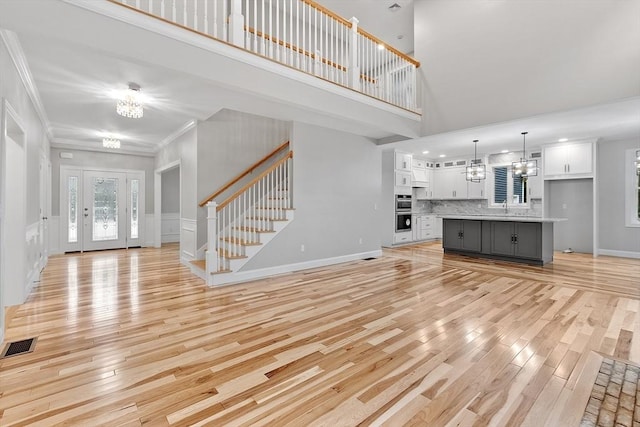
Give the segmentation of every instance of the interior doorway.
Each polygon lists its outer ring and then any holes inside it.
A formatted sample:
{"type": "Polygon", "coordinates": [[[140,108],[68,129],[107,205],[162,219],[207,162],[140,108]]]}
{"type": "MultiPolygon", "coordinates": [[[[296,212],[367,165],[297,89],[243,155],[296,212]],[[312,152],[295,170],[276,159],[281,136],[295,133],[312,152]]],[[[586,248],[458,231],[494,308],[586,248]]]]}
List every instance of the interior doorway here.
{"type": "Polygon", "coordinates": [[[0,304],[2,308],[0,315],[0,323],[4,331],[4,308],[23,303],[27,296],[28,288],[26,269],[26,242],[25,238],[26,222],[26,133],[19,117],[9,103],[5,100],[3,104],[2,115],[1,151],[2,155],[0,179],[0,304]]]}
{"type": "Polygon", "coordinates": [[[144,171],[126,171],[106,169],[81,169],[61,167],[60,178],[60,199],[62,248],[64,252],[85,251],[137,247],[142,245],[145,213],[144,171]]]}

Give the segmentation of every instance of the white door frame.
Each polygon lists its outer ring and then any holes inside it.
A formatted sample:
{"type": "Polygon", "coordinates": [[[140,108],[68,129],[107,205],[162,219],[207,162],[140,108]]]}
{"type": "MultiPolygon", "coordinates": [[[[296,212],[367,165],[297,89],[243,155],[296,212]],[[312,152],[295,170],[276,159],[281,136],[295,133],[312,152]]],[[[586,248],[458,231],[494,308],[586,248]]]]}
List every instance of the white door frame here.
{"type": "MultiPolygon", "coordinates": [[[[180,192],[180,198],[182,198],[182,191],[181,187],[182,179],[182,175],[181,160],[179,159],[154,170],[154,247],[159,248],[161,247],[162,233],[162,188],[162,179],[161,177],[162,173],[167,172],[175,168],[180,168],[179,180],[180,192]]],[[[182,211],[181,199],[179,204],[180,216],[180,220],[182,217],[181,213],[182,211]]]]}
{"type": "MultiPolygon", "coordinates": [[[[80,222],[84,218],[82,215],[84,211],[82,206],[78,211],[78,216],[79,226],[77,244],[69,244],[67,230],[67,193],[66,184],[64,179],[67,175],[67,171],[77,171],[79,179],[78,186],[78,194],[82,194],[83,187],[82,177],[85,171],[92,171],[104,173],[124,173],[133,178],[140,180],[139,187],[140,198],[139,196],[138,229],[139,237],[134,244],[129,244],[129,230],[127,227],[127,240],[124,247],[127,248],[131,246],[143,246],[145,227],[145,170],[101,168],[66,165],[60,165],[60,221],[59,226],[61,252],[83,251],[82,235],[80,228],[80,222]]],[[[129,203],[129,184],[126,188],[127,206],[129,203]]],[[[126,213],[128,225],[128,215],[129,211],[127,209],[126,213]]]]}
{"type": "Polygon", "coordinates": [[[29,289],[26,274],[26,197],[27,135],[26,128],[17,112],[11,105],[7,99],[3,99],[0,132],[0,334],[4,334],[5,307],[23,303],[28,295],[29,289]],[[9,184],[6,176],[7,172],[6,166],[10,162],[19,166],[19,176],[12,176],[11,181],[20,181],[24,186],[23,197],[20,203],[7,204],[7,196],[9,184]],[[21,151],[18,159],[9,159],[7,145],[9,141],[18,145],[21,151]],[[16,217],[15,221],[10,224],[6,223],[8,215],[11,218],[16,217]]]}

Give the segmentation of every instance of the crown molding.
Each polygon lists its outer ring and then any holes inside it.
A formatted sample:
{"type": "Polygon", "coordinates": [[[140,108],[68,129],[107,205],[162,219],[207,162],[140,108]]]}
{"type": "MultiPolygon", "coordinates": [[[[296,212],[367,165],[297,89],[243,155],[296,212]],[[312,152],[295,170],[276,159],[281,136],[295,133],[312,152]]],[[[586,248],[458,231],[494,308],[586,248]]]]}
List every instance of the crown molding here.
{"type": "Polygon", "coordinates": [[[189,121],[184,124],[179,128],[172,133],[168,135],[165,139],[163,139],[155,151],[157,153],[162,149],[167,146],[178,138],[186,133],[190,130],[196,127],[197,122],[195,119],[189,121]]]}
{"type": "Polygon", "coordinates": [[[110,154],[131,155],[145,157],[155,157],[155,153],[148,151],[141,151],[125,149],[111,149],[105,148],[100,145],[90,146],[67,140],[56,140],[51,142],[51,148],[66,150],[109,153],[110,154]]]}
{"type": "Polygon", "coordinates": [[[7,48],[9,54],[24,85],[28,95],[41,122],[49,141],[53,141],[53,136],[49,120],[47,116],[31,72],[25,55],[18,38],[15,33],[7,30],[0,30],[0,37],[7,48]]]}

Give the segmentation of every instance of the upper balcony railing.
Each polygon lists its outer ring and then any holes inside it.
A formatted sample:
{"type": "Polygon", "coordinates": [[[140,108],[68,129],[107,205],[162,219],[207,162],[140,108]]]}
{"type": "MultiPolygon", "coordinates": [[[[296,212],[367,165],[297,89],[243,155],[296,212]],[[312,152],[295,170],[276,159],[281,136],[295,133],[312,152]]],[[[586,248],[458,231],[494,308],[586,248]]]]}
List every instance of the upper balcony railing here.
{"type": "Polygon", "coordinates": [[[311,0],[108,0],[123,5],[168,22],[234,45],[283,64],[342,86],[347,87],[412,112],[418,112],[416,71],[420,64],[414,59],[384,43],[371,34],[359,28],[357,19],[346,20],[311,0]]]}

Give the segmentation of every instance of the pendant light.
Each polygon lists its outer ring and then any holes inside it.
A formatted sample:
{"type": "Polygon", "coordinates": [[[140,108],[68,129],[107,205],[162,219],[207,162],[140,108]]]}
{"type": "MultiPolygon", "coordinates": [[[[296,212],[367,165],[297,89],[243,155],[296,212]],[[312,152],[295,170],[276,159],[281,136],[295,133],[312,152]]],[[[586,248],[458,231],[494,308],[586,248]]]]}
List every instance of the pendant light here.
{"type": "Polygon", "coordinates": [[[482,160],[477,158],[477,146],[478,140],[474,140],[474,157],[471,161],[469,166],[466,167],[466,180],[470,182],[479,182],[482,180],[486,179],[486,169],[484,164],[482,164],[482,160]]]}
{"type": "Polygon", "coordinates": [[[522,156],[518,162],[512,162],[512,178],[519,178],[524,181],[527,177],[532,176],[537,176],[538,173],[537,160],[531,159],[526,159],[526,136],[529,132],[522,132],[523,138],[523,151],[522,156]]]}

